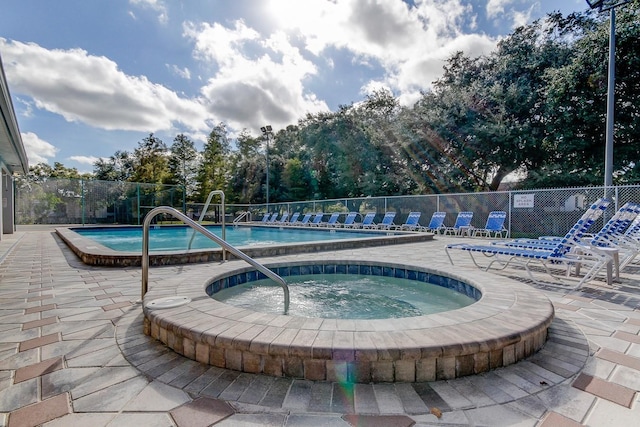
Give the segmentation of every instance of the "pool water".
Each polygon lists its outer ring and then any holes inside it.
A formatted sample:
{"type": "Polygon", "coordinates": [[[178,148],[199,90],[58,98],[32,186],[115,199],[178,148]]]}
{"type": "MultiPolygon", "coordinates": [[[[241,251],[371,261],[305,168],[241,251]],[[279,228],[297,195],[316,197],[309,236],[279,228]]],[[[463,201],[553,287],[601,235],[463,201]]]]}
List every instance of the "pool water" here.
{"type": "MultiPolygon", "coordinates": [[[[289,315],[311,318],[372,319],[397,318],[418,316],[462,308],[475,302],[476,300],[452,289],[420,281],[383,276],[344,274],[311,274],[290,277],[286,278],[290,293],[289,315]]],[[[214,299],[229,304],[262,312],[282,314],[284,307],[282,288],[270,280],[266,279],[246,283],[223,289],[211,295],[214,299]]]]}
{"type": "MultiPolygon", "coordinates": [[[[236,226],[226,226],[226,241],[236,247],[335,240],[342,239],[354,239],[378,237],[389,233],[358,232],[329,229],[309,229],[236,226]]],[[[140,252],[142,247],[142,227],[124,227],[120,228],[105,227],[101,228],[73,228],[74,232],[93,240],[111,249],[119,251],[135,251],[140,252]]],[[[175,226],[151,227],[149,234],[149,251],[175,251],[187,249],[194,231],[190,227],[175,226]]],[[[197,249],[219,248],[219,245],[203,235],[197,232],[190,248],[197,249]]],[[[217,236],[222,237],[222,226],[207,226],[206,228],[217,236]]]]}

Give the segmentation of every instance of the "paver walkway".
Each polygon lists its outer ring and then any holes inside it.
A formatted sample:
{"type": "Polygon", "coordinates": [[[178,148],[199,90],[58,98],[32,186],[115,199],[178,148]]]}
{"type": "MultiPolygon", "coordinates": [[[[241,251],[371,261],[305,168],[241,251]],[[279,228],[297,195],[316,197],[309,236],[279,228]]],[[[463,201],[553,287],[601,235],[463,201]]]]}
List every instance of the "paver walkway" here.
{"type": "MultiPolygon", "coordinates": [[[[551,299],[557,311],[544,349],[525,361],[480,375],[451,380],[425,383],[369,384],[346,384],[285,379],[249,374],[205,366],[178,355],[142,333],[142,310],[136,302],[140,295],[140,268],[114,269],[85,266],[49,230],[19,232],[0,241],[0,426],[232,426],[255,425],[292,426],[384,426],[437,425],[512,426],[636,425],[640,419],[640,266],[632,266],[623,272],[620,282],[610,288],[597,280],[572,293],[557,286],[537,287],[551,299]]],[[[436,241],[398,246],[334,252],[331,257],[363,256],[388,262],[419,260],[441,268],[451,268],[443,251],[444,243],[457,239],[438,237],[436,241]]],[[[215,268],[215,263],[153,268],[150,283],[194,277],[194,283],[201,283],[215,268]]],[[[524,278],[516,269],[496,273],[496,281],[504,276],[524,278]]],[[[473,268],[467,258],[459,256],[455,268],[473,268]]]]}

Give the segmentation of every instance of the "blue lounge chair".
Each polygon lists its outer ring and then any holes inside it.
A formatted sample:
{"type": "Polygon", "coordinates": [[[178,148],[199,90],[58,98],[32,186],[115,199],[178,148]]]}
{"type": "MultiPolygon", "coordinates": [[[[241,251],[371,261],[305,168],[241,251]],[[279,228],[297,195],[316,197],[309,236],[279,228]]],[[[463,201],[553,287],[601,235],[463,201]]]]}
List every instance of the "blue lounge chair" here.
{"type": "Polygon", "coordinates": [[[274,223],[279,224],[283,224],[287,222],[289,217],[289,213],[288,212],[284,212],[280,218],[275,220],[274,223]]]}
{"type": "Polygon", "coordinates": [[[269,214],[267,213],[263,218],[262,222],[265,223],[273,223],[276,219],[278,215],[278,212],[273,212],[275,213],[269,214]],[[266,221],[265,219],[266,216],[266,221]]]}
{"type": "Polygon", "coordinates": [[[444,221],[446,217],[446,212],[434,212],[429,223],[426,227],[421,228],[422,231],[433,232],[431,233],[439,234],[441,231],[444,232],[444,221]]]}
{"type": "Polygon", "coordinates": [[[371,228],[376,226],[373,222],[375,218],[376,213],[374,212],[368,212],[364,217],[361,223],[354,223],[350,226],[345,225],[345,227],[350,228],[371,228]]]}
{"type": "Polygon", "coordinates": [[[509,233],[507,229],[503,226],[507,215],[505,211],[493,211],[489,213],[486,224],[484,228],[471,228],[471,233],[474,237],[478,236],[507,238],[509,233]]]}
{"type": "Polygon", "coordinates": [[[379,229],[388,230],[395,226],[394,221],[396,214],[396,212],[387,212],[383,218],[383,220],[378,224],[377,224],[375,228],[379,229]]]}
{"type": "Polygon", "coordinates": [[[350,212],[345,219],[344,223],[337,225],[346,228],[350,228],[354,226],[355,220],[358,214],[357,212],[350,212]]]}
{"type": "MultiPolygon", "coordinates": [[[[573,243],[578,244],[584,244],[584,237],[596,220],[602,216],[602,213],[611,202],[603,198],[597,201],[587,209],[578,221],[574,224],[569,232],[572,236],[573,243]]],[[[564,238],[557,236],[542,236],[537,239],[527,239],[527,238],[504,241],[497,241],[492,244],[507,246],[525,248],[548,248],[554,246],[564,238]]]]}
{"type": "Polygon", "coordinates": [[[291,225],[308,225],[311,218],[313,214],[309,213],[308,213],[306,214],[305,214],[301,221],[300,221],[297,223],[291,225]]]}
{"type": "Polygon", "coordinates": [[[443,235],[451,234],[454,235],[461,235],[470,230],[471,225],[471,221],[473,217],[473,212],[465,211],[458,213],[455,224],[451,227],[445,227],[443,235]]]}
{"type": "Polygon", "coordinates": [[[295,212],[286,224],[287,225],[295,225],[298,221],[300,214],[301,213],[295,212]]]}
{"type": "Polygon", "coordinates": [[[339,217],[340,213],[336,212],[332,213],[328,221],[326,222],[321,222],[317,225],[319,226],[326,227],[333,227],[337,226],[338,222],[337,221],[339,217]]]}
{"type": "MultiPolygon", "coordinates": [[[[509,264],[514,263],[521,265],[527,272],[531,280],[538,283],[531,273],[529,266],[532,262],[539,262],[551,277],[557,278],[550,269],[550,265],[563,265],[567,267],[567,276],[570,272],[571,267],[576,267],[576,272],[580,266],[590,267],[588,271],[573,289],[577,288],[597,275],[603,267],[614,262],[610,254],[581,245],[579,239],[576,235],[583,228],[574,226],[562,239],[549,247],[541,248],[514,247],[496,244],[473,244],[467,243],[446,245],[445,250],[451,264],[454,264],[450,251],[461,250],[468,252],[474,264],[478,267],[489,270],[494,263],[501,265],[501,269],[506,268],[509,264]],[[474,253],[480,253],[485,257],[492,257],[493,259],[486,267],[482,267],[477,263],[474,253]]],[[[602,199],[590,207],[584,216],[592,223],[603,214],[610,202],[602,199]]],[[[609,273],[606,280],[611,281],[609,273]]]]}
{"type": "Polygon", "coordinates": [[[266,223],[270,220],[271,216],[271,213],[268,212],[264,214],[261,220],[262,223],[266,223]]]}
{"type": "Polygon", "coordinates": [[[314,219],[310,222],[307,224],[312,227],[316,227],[320,225],[322,221],[324,214],[320,212],[321,213],[316,213],[314,219]]]}
{"type": "Polygon", "coordinates": [[[413,231],[423,228],[419,224],[419,220],[421,216],[421,212],[410,212],[404,224],[394,227],[395,229],[404,230],[409,230],[413,231]]]}
{"type": "Polygon", "coordinates": [[[616,268],[616,276],[619,277],[619,272],[627,266],[640,252],[640,242],[630,237],[627,233],[631,228],[635,222],[640,221],[640,205],[635,203],[628,202],[623,205],[610,219],[599,232],[590,239],[589,243],[594,249],[609,250],[614,258],[614,264],[616,268]]]}

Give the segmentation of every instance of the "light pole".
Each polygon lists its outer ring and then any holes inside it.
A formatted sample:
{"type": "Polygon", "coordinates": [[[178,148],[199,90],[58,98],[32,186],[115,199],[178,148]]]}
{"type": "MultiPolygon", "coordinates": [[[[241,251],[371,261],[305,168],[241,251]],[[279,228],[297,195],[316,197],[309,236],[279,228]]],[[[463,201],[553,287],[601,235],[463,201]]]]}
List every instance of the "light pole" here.
{"type": "Polygon", "coordinates": [[[609,11],[610,15],[609,44],[608,81],[607,102],[606,125],[605,156],[605,168],[604,175],[605,197],[608,193],[608,188],[612,187],[613,183],[612,179],[613,173],[613,154],[614,130],[615,68],[615,8],[629,2],[631,0],[586,0],[591,9],[598,9],[598,12],[609,11]]]}
{"type": "Polygon", "coordinates": [[[266,139],[266,198],[267,212],[269,208],[269,201],[269,139],[273,134],[271,125],[267,125],[262,127],[261,126],[261,130],[266,139]]]}

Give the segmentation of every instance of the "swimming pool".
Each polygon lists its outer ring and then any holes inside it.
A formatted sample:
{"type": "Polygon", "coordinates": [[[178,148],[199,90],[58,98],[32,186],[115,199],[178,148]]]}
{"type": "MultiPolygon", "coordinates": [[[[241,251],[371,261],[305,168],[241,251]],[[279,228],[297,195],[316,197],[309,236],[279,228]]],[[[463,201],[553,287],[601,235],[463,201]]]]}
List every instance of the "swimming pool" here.
{"type": "MultiPolygon", "coordinates": [[[[237,247],[294,243],[316,241],[339,240],[369,238],[388,234],[393,235],[398,233],[378,233],[349,231],[345,230],[309,228],[295,228],[283,227],[279,228],[271,227],[227,226],[225,231],[227,243],[237,247]]],[[[105,227],[101,228],[74,228],[73,231],[96,242],[116,251],[140,251],[142,247],[142,227],[136,227],[122,228],[105,227]]],[[[156,226],[149,229],[149,251],[173,251],[186,250],[194,233],[191,228],[184,226],[156,226]]],[[[219,246],[214,242],[196,231],[191,247],[193,249],[215,248],[219,246]]],[[[222,226],[206,226],[207,230],[222,238],[222,226]]]]}
{"type": "MultiPolygon", "coordinates": [[[[350,230],[300,227],[282,227],[247,225],[239,225],[226,227],[227,240],[233,245],[252,258],[277,255],[312,253],[330,250],[348,249],[428,241],[433,240],[433,234],[421,232],[394,232],[375,230],[362,230],[355,232],[350,230]],[[254,237],[262,235],[262,240],[254,237]],[[236,234],[241,238],[236,241],[236,234]]],[[[85,264],[103,266],[124,267],[141,265],[141,244],[142,226],[111,226],[109,227],[81,227],[57,228],[56,233],[85,264]],[[103,244],[89,235],[99,235],[112,242],[103,244]],[[122,240],[123,246],[115,250],[111,245],[115,247],[118,239],[122,240]],[[131,234],[136,234],[141,237],[134,238],[131,234]]],[[[192,249],[187,250],[192,231],[184,226],[164,226],[157,229],[150,229],[150,253],[149,262],[153,266],[219,261],[223,259],[223,250],[211,241],[197,234],[192,249]],[[163,237],[157,240],[153,237],[158,232],[158,237],[171,228],[176,235],[172,237],[163,237]],[[180,243],[165,246],[165,241],[175,240],[180,243]],[[205,240],[207,247],[197,247],[200,243],[205,240]],[[182,238],[176,237],[182,233],[182,238]]]]}

